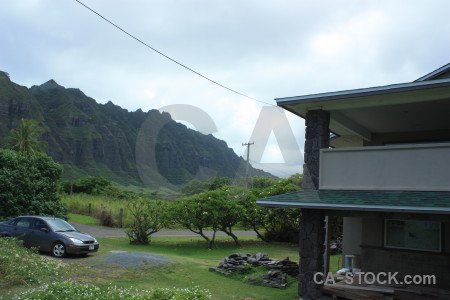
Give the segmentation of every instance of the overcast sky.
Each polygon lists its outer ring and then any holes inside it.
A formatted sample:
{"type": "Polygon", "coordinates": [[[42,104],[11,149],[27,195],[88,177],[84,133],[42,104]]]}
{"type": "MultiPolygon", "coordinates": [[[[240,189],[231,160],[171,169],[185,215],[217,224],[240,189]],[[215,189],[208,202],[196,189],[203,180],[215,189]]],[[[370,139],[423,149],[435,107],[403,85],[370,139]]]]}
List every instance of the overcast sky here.
{"type": "MultiPolygon", "coordinates": [[[[81,1],[153,47],[208,77],[235,90],[270,104],[275,104],[274,98],[368,87],[412,81],[450,62],[450,0],[412,1],[379,0],[339,1],[228,0],[224,1],[190,0],[131,1],[95,0],[81,1]]],[[[211,116],[217,127],[215,136],[226,141],[239,156],[244,154],[242,143],[250,140],[263,104],[227,91],[184,69],[133,40],[73,0],[0,0],[0,70],[8,72],[13,82],[30,87],[53,79],[62,86],[78,88],[100,103],[112,102],[131,111],[141,108],[145,111],[173,104],[190,104],[198,107],[211,116]]],[[[294,165],[286,165],[275,138],[272,134],[261,160],[250,157],[252,163],[263,162],[258,166],[282,177],[301,171],[301,159],[294,165]]],[[[304,148],[304,123],[302,119],[285,112],[299,148],[304,148]]],[[[262,140],[255,140],[255,146],[266,143],[262,140]]]]}

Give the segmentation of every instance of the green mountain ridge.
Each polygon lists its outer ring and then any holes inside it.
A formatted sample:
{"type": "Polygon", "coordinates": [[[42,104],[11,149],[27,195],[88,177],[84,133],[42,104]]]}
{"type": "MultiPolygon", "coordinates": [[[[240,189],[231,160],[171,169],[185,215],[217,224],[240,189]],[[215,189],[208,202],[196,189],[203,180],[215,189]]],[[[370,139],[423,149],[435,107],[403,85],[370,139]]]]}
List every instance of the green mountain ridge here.
{"type": "MultiPolygon", "coordinates": [[[[213,176],[221,176],[233,178],[239,178],[245,175],[245,162],[242,157],[237,156],[227,144],[211,135],[204,135],[172,120],[168,113],[152,110],[145,112],[139,109],[131,112],[112,103],[100,104],[77,88],[64,88],[51,79],[42,85],[29,88],[13,83],[8,74],[0,71],[0,136],[4,136],[13,128],[17,127],[19,118],[29,118],[38,121],[45,131],[41,138],[48,143],[48,154],[64,166],[64,178],[74,179],[89,175],[102,176],[122,185],[135,185],[153,188],[183,184],[196,176],[200,179],[206,179],[213,176]],[[153,128],[160,128],[155,137],[151,136],[141,129],[145,120],[149,130],[153,128]],[[141,141],[141,147],[136,147],[138,140],[141,141]],[[153,144],[147,144],[154,138],[153,144]]],[[[251,167],[250,176],[274,176],[263,171],[251,167]]]]}

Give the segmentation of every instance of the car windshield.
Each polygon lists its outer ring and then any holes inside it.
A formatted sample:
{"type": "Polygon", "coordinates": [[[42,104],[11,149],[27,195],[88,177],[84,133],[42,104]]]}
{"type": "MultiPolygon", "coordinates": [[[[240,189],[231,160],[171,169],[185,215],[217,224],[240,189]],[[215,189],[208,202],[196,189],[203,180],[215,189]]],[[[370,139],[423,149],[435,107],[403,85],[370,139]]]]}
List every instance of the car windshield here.
{"type": "Polygon", "coordinates": [[[58,232],[72,231],[76,231],[76,229],[71,225],[65,221],[60,219],[48,219],[47,222],[49,224],[53,231],[58,232]]]}

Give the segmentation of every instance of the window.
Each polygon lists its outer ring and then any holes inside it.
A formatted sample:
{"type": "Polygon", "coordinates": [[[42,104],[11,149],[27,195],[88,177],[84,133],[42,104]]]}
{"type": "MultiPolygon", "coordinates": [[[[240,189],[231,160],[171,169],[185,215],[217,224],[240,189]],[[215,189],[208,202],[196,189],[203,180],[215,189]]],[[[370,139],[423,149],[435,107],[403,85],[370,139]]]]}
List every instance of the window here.
{"type": "Polygon", "coordinates": [[[48,228],[47,224],[43,221],[39,219],[36,219],[34,220],[33,229],[37,230],[41,230],[43,228],[49,229],[48,228]]]}
{"type": "Polygon", "coordinates": [[[27,228],[29,228],[31,221],[31,219],[29,218],[21,218],[19,219],[18,219],[15,225],[18,227],[27,228]]]}
{"type": "Polygon", "coordinates": [[[385,247],[394,248],[398,248],[427,251],[441,252],[442,243],[441,238],[441,234],[442,226],[441,222],[431,221],[405,220],[385,219],[385,239],[384,241],[385,247]]]}

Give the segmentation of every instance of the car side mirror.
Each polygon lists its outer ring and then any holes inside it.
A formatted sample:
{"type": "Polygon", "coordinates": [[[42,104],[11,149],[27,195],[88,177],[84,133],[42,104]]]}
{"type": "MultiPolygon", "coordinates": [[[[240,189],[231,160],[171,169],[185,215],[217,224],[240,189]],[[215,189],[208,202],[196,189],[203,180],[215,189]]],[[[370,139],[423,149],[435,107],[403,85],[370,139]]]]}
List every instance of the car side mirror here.
{"type": "Polygon", "coordinates": [[[49,229],[45,228],[41,228],[40,231],[47,232],[49,232],[49,229]]]}

